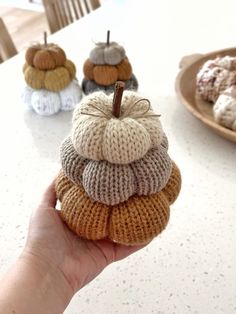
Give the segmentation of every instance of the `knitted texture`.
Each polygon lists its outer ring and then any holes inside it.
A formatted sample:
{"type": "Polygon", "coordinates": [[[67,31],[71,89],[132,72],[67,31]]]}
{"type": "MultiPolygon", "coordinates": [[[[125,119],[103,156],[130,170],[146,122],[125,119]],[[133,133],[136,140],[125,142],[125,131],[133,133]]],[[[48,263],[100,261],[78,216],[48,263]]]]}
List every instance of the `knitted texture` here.
{"type": "Polygon", "coordinates": [[[74,108],[79,102],[82,97],[82,92],[76,80],[73,80],[67,87],[59,92],[52,92],[45,89],[35,90],[28,86],[25,87],[22,93],[22,99],[24,103],[29,109],[33,109],[36,113],[43,116],[47,116],[55,114],[60,110],[69,111],[74,109],[74,108]]]}
{"type": "Polygon", "coordinates": [[[175,164],[173,164],[171,176],[165,188],[160,192],[147,196],[133,196],[127,201],[114,206],[110,206],[93,201],[88,197],[82,186],[73,184],[61,171],[56,181],[56,190],[57,196],[61,202],[61,216],[70,228],[80,236],[93,240],[108,238],[115,242],[127,245],[137,245],[145,243],[149,241],[156,236],[166,227],[169,217],[169,204],[168,199],[170,194],[172,198],[176,198],[179,192],[181,183],[179,178],[175,173],[179,173],[175,164]],[[174,182],[173,186],[171,182],[174,182]],[[171,188],[171,193],[169,191],[171,188]]]}
{"type": "Polygon", "coordinates": [[[125,51],[123,47],[119,45],[115,42],[111,42],[108,46],[107,43],[97,43],[95,48],[90,52],[90,59],[94,64],[103,65],[103,64],[114,65],[119,64],[125,57],[125,51]]]}
{"type": "MultiPolygon", "coordinates": [[[[109,94],[114,92],[114,84],[107,86],[103,86],[98,84],[94,81],[93,80],[84,78],[82,81],[82,88],[83,92],[87,95],[94,92],[99,91],[103,91],[107,94],[109,95],[109,94]]],[[[138,89],[138,82],[134,74],[132,74],[131,78],[128,80],[124,81],[125,85],[125,90],[134,90],[134,91],[138,89]]]]}
{"type": "Polygon", "coordinates": [[[215,102],[221,93],[229,87],[236,84],[236,68],[235,66],[236,62],[236,58],[226,56],[222,58],[217,58],[213,60],[208,60],[202,67],[199,71],[197,75],[197,80],[196,84],[198,93],[205,101],[215,102]]]}
{"type": "Polygon", "coordinates": [[[23,68],[24,77],[27,84],[34,89],[46,89],[50,91],[57,92],[64,89],[73,79],[75,76],[75,72],[76,72],[74,64],[70,60],[66,60],[64,66],[58,67],[52,70],[40,70],[29,65],[30,64],[25,64],[23,68]]]}
{"type": "Polygon", "coordinates": [[[145,156],[139,160],[127,165],[112,164],[106,161],[93,161],[79,156],[75,150],[69,137],[62,143],[61,150],[61,161],[63,170],[67,177],[76,184],[82,184],[88,195],[93,199],[99,202],[110,205],[114,205],[127,200],[132,194],[145,195],[156,193],[162,189],[166,184],[171,174],[172,163],[167,153],[166,144],[166,137],[165,135],[163,142],[158,148],[149,150],[145,156]]]}
{"type": "Polygon", "coordinates": [[[62,49],[58,46],[54,44],[50,44],[44,45],[38,44],[32,46],[27,49],[25,56],[26,62],[30,65],[38,69],[43,70],[49,70],[54,69],[59,66],[63,66],[66,60],[66,56],[64,50],[62,49]]]}
{"type": "Polygon", "coordinates": [[[112,103],[113,95],[106,96],[102,91],[94,93],[86,97],[75,110],[73,116],[73,121],[71,137],[75,149],[81,157],[97,160],[106,160],[112,163],[123,164],[128,164],[143,157],[149,149],[154,148],[159,146],[162,140],[163,134],[162,128],[159,119],[150,108],[150,104],[135,93],[130,91],[125,91],[122,102],[121,114],[119,119],[113,117],[112,113],[112,103]]]}
{"type": "Polygon", "coordinates": [[[91,62],[90,59],[87,59],[84,64],[83,69],[84,74],[86,79],[93,80],[98,84],[101,85],[108,86],[115,83],[118,80],[122,80],[124,81],[130,79],[132,75],[132,68],[127,57],[120,62],[120,63],[115,66],[109,65],[96,65],[91,62]]]}
{"type": "Polygon", "coordinates": [[[236,131],[236,86],[233,86],[223,92],[218,98],[216,102],[213,107],[213,112],[215,120],[220,124],[235,131],[236,131]]]}

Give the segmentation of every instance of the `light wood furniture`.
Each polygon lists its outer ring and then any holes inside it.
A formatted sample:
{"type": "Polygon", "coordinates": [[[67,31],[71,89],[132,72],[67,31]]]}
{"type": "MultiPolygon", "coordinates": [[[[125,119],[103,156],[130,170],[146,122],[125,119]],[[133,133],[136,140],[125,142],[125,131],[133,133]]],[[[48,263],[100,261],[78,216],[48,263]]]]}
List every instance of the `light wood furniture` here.
{"type": "Polygon", "coordinates": [[[13,42],[5,24],[1,17],[0,19],[0,63],[17,54],[17,51],[15,46],[13,42]]]}
{"type": "Polygon", "coordinates": [[[100,6],[99,0],[43,0],[43,4],[45,9],[45,13],[48,21],[48,23],[51,33],[53,33],[70,24],[92,11],[100,6]]]}

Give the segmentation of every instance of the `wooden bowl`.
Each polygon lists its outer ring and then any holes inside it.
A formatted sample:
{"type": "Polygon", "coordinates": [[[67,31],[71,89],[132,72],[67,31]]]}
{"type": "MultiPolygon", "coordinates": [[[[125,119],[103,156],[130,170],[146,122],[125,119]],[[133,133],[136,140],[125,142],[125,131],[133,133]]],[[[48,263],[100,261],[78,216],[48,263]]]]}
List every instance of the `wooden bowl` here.
{"type": "Polygon", "coordinates": [[[215,51],[204,55],[200,54],[196,54],[184,57],[182,59],[180,62],[180,67],[181,69],[177,77],[175,86],[177,95],[183,105],[197,118],[214,131],[223,137],[231,141],[236,142],[236,132],[233,131],[218,124],[214,119],[212,110],[213,104],[212,104],[201,99],[196,93],[196,76],[199,69],[207,60],[216,58],[218,56],[222,57],[227,55],[232,56],[236,56],[236,48],[223,49],[225,50],[215,51]]]}

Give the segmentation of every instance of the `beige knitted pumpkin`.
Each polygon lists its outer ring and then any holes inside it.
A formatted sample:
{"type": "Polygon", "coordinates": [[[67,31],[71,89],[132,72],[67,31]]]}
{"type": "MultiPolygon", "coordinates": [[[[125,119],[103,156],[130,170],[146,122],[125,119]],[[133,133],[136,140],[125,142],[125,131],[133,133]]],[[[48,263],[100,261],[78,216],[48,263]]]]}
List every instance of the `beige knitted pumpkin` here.
{"type": "Polygon", "coordinates": [[[137,93],[125,90],[121,107],[120,117],[116,118],[112,113],[112,107],[113,95],[108,96],[101,92],[96,92],[90,95],[80,102],[80,106],[75,109],[73,116],[73,123],[71,137],[75,149],[80,156],[94,160],[105,160],[111,163],[124,164],[130,163],[143,157],[149,149],[158,147],[162,141],[163,133],[161,125],[158,116],[154,114],[153,110],[151,109],[150,104],[146,99],[142,99],[137,93]]]}

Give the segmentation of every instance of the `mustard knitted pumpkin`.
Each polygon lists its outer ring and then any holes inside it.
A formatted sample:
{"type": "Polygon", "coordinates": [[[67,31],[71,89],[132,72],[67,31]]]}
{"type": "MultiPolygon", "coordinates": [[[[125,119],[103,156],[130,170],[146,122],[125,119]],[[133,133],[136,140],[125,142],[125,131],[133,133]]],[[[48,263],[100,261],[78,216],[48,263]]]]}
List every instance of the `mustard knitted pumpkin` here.
{"type": "Polygon", "coordinates": [[[101,92],[95,93],[83,99],[74,112],[71,135],[61,145],[61,155],[62,169],[58,176],[56,183],[56,190],[57,196],[61,202],[61,217],[71,229],[80,236],[93,240],[108,238],[112,241],[127,245],[136,245],[146,243],[163,231],[169,220],[169,205],[173,203],[179,194],[181,183],[181,177],[178,168],[168,155],[168,140],[162,129],[158,116],[153,112],[149,101],[132,92],[125,91],[122,99],[124,86],[123,82],[117,82],[114,95],[108,96],[101,92]]]}

